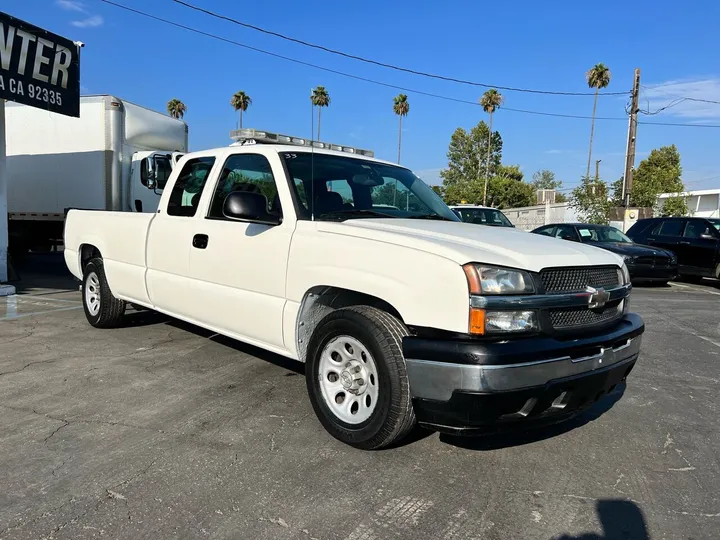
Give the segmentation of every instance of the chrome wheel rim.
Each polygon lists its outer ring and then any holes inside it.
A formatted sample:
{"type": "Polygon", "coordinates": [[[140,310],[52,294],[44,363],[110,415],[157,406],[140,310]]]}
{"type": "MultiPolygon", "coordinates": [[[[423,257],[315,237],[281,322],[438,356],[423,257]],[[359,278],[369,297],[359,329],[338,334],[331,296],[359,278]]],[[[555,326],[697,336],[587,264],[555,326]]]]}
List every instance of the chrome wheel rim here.
{"type": "Polygon", "coordinates": [[[369,419],[376,407],[379,385],[377,367],[372,356],[366,347],[358,340],[352,337],[344,335],[333,338],[327,343],[321,353],[319,365],[318,379],[323,400],[330,411],[340,420],[348,424],[359,424],[369,419]]]}
{"type": "Polygon", "coordinates": [[[98,276],[95,272],[91,272],[86,280],[84,293],[85,301],[88,311],[92,316],[96,316],[100,310],[100,284],[98,276]]]}

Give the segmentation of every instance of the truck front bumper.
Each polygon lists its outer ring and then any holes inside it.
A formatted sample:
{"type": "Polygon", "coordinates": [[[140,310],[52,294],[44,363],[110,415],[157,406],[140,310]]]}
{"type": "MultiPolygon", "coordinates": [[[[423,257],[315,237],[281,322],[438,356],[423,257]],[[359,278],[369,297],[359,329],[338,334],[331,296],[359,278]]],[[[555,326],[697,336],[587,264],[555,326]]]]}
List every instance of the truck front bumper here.
{"type": "Polygon", "coordinates": [[[438,431],[459,432],[490,432],[559,422],[577,415],[605,396],[626,379],[638,359],[644,326],[642,319],[636,314],[627,314],[609,330],[591,337],[575,338],[534,337],[491,343],[474,340],[431,340],[413,337],[404,338],[403,347],[415,412],[419,423],[438,431]]]}

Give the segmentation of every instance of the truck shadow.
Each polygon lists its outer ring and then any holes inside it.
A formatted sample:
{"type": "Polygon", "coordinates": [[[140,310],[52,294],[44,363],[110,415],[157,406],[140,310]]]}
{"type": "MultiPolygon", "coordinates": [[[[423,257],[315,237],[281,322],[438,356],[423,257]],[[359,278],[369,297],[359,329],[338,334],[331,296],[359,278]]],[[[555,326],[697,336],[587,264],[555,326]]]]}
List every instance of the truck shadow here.
{"type": "Polygon", "coordinates": [[[552,538],[552,540],[650,540],[650,537],[643,512],[637,504],[626,500],[605,499],[596,501],[596,509],[602,528],[602,533],[586,532],[578,535],[564,534],[552,538]]]}
{"type": "Polygon", "coordinates": [[[470,450],[489,451],[529,444],[556,437],[585,425],[597,419],[614,406],[622,397],[626,388],[625,382],[617,385],[614,390],[587,410],[576,417],[558,424],[513,432],[472,436],[441,434],[440,439],[443,443],[470,450]]]}

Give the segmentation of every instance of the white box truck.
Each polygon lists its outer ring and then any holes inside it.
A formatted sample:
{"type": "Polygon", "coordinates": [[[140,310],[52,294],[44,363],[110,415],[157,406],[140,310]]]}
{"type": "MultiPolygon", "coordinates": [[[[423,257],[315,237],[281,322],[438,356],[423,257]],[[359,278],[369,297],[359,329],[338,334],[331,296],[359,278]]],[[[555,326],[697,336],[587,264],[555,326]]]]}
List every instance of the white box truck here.
{"type": "Polygon", "coordinates": [[[174,164],[188,149],[188,128],[186,122],[109,95],[81,96],[80,118],[73,118],[10,102],[6,106],[9,250],[17,255],[28,250],[45,251],[55,244],[61,243],[66,212],[71,208],[94,210],[138,212],[155,212],[166,180],[174,164]]]}

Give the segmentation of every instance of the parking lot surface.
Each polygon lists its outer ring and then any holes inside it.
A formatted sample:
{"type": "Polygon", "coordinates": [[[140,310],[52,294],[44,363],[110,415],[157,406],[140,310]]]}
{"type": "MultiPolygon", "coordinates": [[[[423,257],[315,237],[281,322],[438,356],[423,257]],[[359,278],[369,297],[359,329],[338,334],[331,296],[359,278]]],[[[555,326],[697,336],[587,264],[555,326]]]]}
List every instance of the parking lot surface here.
{"type": "Polygon", "coordinates": [[[463,439],[418,431],[400,447],[374,452],[357,451],[332,439],[319,425],[308,400],[301,365],[150,312],[129,312],[126,328],[96,331],[86,323],[76,285],[63,273],[62,260],[53,254],[36,259],[37,267],[21,272],[25,279],[17,296],[0,299],[0,540],[35,538],[189,538],[367,540],[402,539],[717,539],[720,529],[720,428],[718,409],[720,384],[719,286],[679,284],[668,287],[635,287],[631,307],[644,317],[647,328],[639,361],[627,384],[572,424],[512,436],[463,439]]]}

